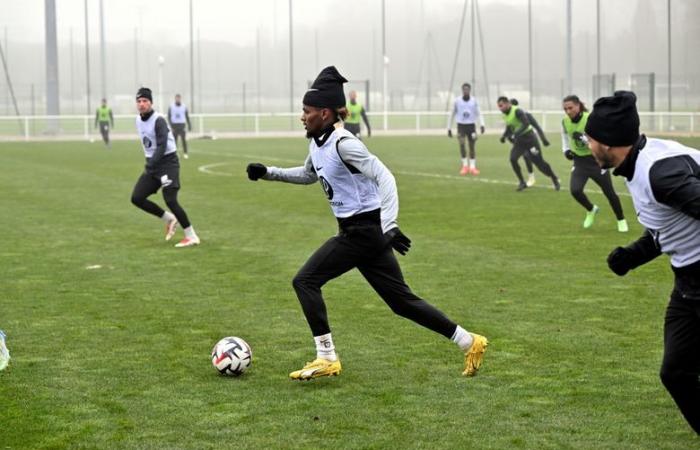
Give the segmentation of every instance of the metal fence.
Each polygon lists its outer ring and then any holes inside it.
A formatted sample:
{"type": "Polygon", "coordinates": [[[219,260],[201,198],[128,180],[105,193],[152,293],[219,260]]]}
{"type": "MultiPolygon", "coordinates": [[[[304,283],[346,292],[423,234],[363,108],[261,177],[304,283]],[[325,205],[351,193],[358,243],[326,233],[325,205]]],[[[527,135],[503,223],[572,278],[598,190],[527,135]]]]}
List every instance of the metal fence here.
{"type": "MultiPolygon", "coordinates": [[[[298,113],[231,113],[227,114],[199,114],[191,116],[192,126],[191,137],[224,138],[242,137],[297,136],[303,131],[298,113]]],[[[0,141],[71,140],[91,140],[100,138],[99,130],[94,126],[94,116],[78,115],[56,116],[0,116],[0,141]]],[[[430,135],[446,133],[448,114],[443,112],[418,111],[414,112],[377,112],[368,114],[373,133],[379,135],[430,135]]],[[[688,112],[654,113],[640,112],[641,131],[648,133],[686,134],[691,135],[700,134],[700,112],[688,112]]],[[[117,115],[115,119],[115,126],[109,136],[114,139],[131,139],[136,137],[135,115],[117,115]]],[[[559,133],[561,129],[562,111],[530,111],[547,133],[559,133]]],[[[483,113],[488,133],[500,133],[504,127],[502,114],[496,110],[483,113]]]]}

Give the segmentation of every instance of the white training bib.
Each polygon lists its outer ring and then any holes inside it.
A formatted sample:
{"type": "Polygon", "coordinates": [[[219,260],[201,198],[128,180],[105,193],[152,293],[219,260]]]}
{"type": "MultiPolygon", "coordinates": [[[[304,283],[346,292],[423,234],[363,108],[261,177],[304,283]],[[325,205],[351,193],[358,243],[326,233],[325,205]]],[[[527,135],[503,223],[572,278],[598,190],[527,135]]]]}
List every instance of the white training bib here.
{"type": "MultiPolygon", "coordinates": [[[[136,121],[137,128],[141,142],[146,158],[152,158],[157,146],[156,137],[155,126],[157,118],[162,118],[165,120],[162,115],[154,111],[147,121],[143,121],[140,116],[137,116],[136,121]]],[[[168,134],[166,150],[164,154],[170,154],[176,152],[176,144],[172,132],[168,126],[168,134]]]]}

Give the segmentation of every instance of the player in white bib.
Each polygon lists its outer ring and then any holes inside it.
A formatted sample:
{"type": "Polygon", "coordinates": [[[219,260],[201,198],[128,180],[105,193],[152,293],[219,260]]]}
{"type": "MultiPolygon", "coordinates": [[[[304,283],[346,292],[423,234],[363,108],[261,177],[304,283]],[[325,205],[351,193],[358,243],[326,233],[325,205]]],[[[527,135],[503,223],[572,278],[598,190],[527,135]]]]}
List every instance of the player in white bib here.
{"type": "Polygon", "coordinates": [[[320,183],[339,225],[339,233],[321,246],[309,259],[294,277],[293,285],[316,343],[316,359],[299,370],[289,373],[292,379],[303,380],[340,374],[341,366],[333,342],[321,289],[325,283],[353,269],[357,268],[374,289],[395,313],[453,340],[465,352],[464,376],[474,376],[480,367],[487,342],[485,337],[470,333],[452,321],[437,309],[413,293],[405,282],[392,248],[403,255],[409,250],[411,242],[400,230],[397,223],[398,201],[395,179],[386,166],[351,133],[340,126],[340,122],[347,114],[343,85],[346,81],[333,66],[324,69],[304,96],[302,120],[310,140],[308,156],[302,166],[284,169],[253,162],[247,166],[248,177],[252,180],[261,179],[299,184],[320,183]]]}
{"type": "Polygon", "coordinates": [[[200,240],[190,222],[186,213],[179,203],[177,197],[180,188],[179,167],[175,141],[164,117],[152,108],[152,93],[150,89],[141,87],[136,96],[136,101],[139,115],[136,119],[136,124],[140,140],[146,159],[145,169],[134,187],[131,198],[133,204],[143,210],[159,218],[165,222],[165,240],[168,241],[174,236],[178,222],[183,228],[185,236],[175,247],[187,247],[200,244],[200,240]],[[147,198],[162,188],[163,197],[170,211],[166,211],[147,198]]]}
{"type": "MultiPolygon", "coordinates": [[[[585,132],[592,155],[602,169],[614,169],[613,174],[624,178],[632,198],[639,222],[645,229],[644,234],[636,241],[625,247],[617,247],[609,254],[607,262],[611,270],[620,276],[654,259],[662,253],[668,254],[674,276],[674,285],[667,308],[664,326],[664,350],[660,373],[661,380],[693,430],[700,436],[700,152],[674,141],[648,138],[639,133],[639,118],[636,108],[636,96],[633,92],[617,91],[613,96],[600,98],[595,103],[585,126],[585,132]]],[[[626,303],[635,299],[621,299],[626,303]]]]}
{"type": "Polygon", "coordinates": [[[182,103],[180,94],[176,94],[174,101],[168,109],[168,118],[176,144],[179,136],[183,147],[183,155],[185,159],[188,159],[188,148],[186,136],[186,126],[188,132],[192,129],[187,106],[182,103]]]}
{"type": "Polygon", "coordinates": [[[460,175],[465,175],[469,174],[476,175],[480,173],[476,166],[475,144],[477,139],[476,126],[476,121],[479,120],[481,134],[485,133],[485,123],[476,98],[470,95],[471,91],[471,87],[469,83],[464,83],[462,86],[463,95],[455,99],[453,110],[448,119],[448,137],[452,138],[452,120],[456,118],[458,133],[458,139],[462,164],[460,175]],[[465,146],[465,139],[469,143],[469,156],[468,159],[465,146]]]}

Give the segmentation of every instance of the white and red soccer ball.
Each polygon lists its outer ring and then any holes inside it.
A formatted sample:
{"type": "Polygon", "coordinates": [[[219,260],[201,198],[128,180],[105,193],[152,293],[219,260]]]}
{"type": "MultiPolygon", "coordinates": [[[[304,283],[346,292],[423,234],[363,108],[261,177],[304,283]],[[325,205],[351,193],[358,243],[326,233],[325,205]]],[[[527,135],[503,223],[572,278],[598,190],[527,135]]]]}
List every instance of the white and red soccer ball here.
{"type": "Polygon", "coordinates": [[[238,337],[233,336],[226,337],[217,342],[212,351],[212,363],[217,370],[223,375],[232,376],[239,376],[249,368],[252,362],[252,351],[249,345],[242,339],[238,337]]]}

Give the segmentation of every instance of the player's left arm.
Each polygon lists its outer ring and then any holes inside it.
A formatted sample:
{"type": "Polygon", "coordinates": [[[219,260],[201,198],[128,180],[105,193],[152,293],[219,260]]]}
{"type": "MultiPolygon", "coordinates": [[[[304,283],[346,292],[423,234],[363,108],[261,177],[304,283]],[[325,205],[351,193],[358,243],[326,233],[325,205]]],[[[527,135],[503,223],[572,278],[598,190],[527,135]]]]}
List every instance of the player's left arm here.
{"type": "Polygon", "coordinates": [[[191,122],[190,120],[189,113],[187,108],[185,108],[185,116],[187,124],[188,129],[191,133],[192,129],[191,122]]]}
{"type": "Polygon", "coordinates": [[[156,145],[156,149],[154,152],[152,157],[147,161],[147,167],[152,170],[155,168],[164,155],[167,148],[167,144],[169,129],[166,120],[162,117],[158,117],[155,122],[156,145]]]}
{"type": "Polygon", "coordinates": [[[374,155],[370,153],[366,147],[360,140],[353,138],[345,138],[337,143],[338,154],[345,163],[350,165],[355,168],[368,178],[376,182],[381,200],[381,215],[382,229],[385,233],[395,228],[398,228],[397,220],[399,208],[399,202],[397,188],[395,179],[393,175],[385,165],[374,155]]]}
{"type": "Polygon", "coordinates": [[[114,129],[114,121],[113,112],[111,108],[109,110],[109,116],[110,120],[111,128],[114,129]]]}
{"type": "Polygon", "coordinates": [[[537,121],[534,117],[529,111],[526,115],[528,120],[533,127],[536,131],[541,140],[545,146],[549,146],[549,142],[544,132],[537,121]]]}
{"type": "Polygon", "coordinates": [[[480,123],[480,128],[481,134],[484,134],[485,130],[485,121],[480,109],[478,102],[475,99],[475,110],[477,115],[478,115],[480,123]]]}
{"type": "Polygon", "coordinates": [[[659,160],[654,163],[649,172],[649,180],[653,195],[657,201],[682,212],[700,221],[700,166],[690,155],[680,155],[659,160]]]}
{"type": "Polygon", "coordinates": [[[367,133],[368,137],[371,137],[371,129],[366,112],[364,107],[362,107],[361,110],[361,116],[367,129],[367,133]]]}

